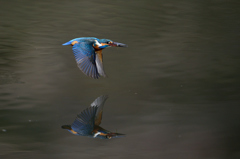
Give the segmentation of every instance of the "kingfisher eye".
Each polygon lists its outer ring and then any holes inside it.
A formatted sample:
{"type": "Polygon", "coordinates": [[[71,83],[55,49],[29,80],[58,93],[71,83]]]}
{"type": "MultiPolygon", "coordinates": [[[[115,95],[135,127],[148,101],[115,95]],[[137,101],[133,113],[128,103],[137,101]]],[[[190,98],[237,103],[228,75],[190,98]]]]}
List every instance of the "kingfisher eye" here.
{"type": "Polygon", "coordinates": [[[108,40],[107,44],[111,44],[113,42],[109,41],[108,40]]]}

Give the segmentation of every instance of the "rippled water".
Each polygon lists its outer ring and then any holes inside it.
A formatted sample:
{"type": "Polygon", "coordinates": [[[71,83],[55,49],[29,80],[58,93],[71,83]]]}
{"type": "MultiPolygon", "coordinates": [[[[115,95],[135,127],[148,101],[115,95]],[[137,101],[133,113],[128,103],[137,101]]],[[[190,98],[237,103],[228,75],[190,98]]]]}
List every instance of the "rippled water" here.
{"type": "Polygon", "coordinates": [[[170,1],[104,1],[33,1],[27,0],[21,1],[2,1],[0,7],[0,122],[0,157],[5,159],[14,158],[87,158],[190,158],[208,158],[240,158],[239,130],[240,76],[240,49],[239,45],[240,37],[239,24],[240,14],[238,1],[192,1],[188,0],[178,1],[174,0],[170,1]],[[104,65],[108,78],[102,78],[94,80],[85,76],[77,67],[70,47],[60,45],[73,38],[86,36],[110,39],[127,44],[129,48],[109,48],[104,50],[104,65]],[[61,125],[71,123],[77,114],[87,107],[94,99],[103,94],[108,94],[109,98],[105,105],[101,127],[128,135],[124,138],[108,140],[95,139],[79,136],[75,136],[61,129],[61,125]]]}

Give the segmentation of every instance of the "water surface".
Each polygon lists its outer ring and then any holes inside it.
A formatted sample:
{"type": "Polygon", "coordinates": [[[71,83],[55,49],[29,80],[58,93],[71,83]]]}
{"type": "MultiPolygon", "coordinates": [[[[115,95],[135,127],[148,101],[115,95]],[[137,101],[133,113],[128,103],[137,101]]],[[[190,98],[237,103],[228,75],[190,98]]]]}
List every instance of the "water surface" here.
{"type": "Polygon", "coordinates": [[[33,157],[37,159],[48,158],[54,159],[69,158],[178,158],[189,159],[206,158],[227,159],[240,157],[239,130],[240,77],[239,72],[240,68],[239,25],[240,14],[238,1],[192,1],[188,0],[178,1],[174,0],[170,1],[104,1],[33,1],[27,0],[21,1],[2,1],[0,7],[0,100],[0,157],[6,159],[17,158],[21,159],[33,157]],[[76,37],[89,37],[107,38],[127,44],[129,48],[109,48],[104,50],[104,65],[108,78],[92,79],[84,75],[77,67],[70,46],[60,45],[76,37]],[[70,123],[74,120],[76,115],[86,108],[94,99],[103,94],[109,94],[109,99],[105,104],[102,125],[106,129],[127,134],[125,138],[106,140],[94,139],[73,135],[61,129],[61,125],[70,123]]]}

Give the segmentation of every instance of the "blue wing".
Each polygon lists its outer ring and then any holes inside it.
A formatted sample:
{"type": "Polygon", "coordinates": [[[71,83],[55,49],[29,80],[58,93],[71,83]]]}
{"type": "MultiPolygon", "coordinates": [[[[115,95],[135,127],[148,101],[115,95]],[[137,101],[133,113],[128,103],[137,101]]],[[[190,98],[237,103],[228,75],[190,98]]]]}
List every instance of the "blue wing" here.
{"type": "Polygon", "coordinates": [[[100,76],[97,70],[95,59],[96,58],[95,51],[91,44],[92,43],[84,42],[79,42],[81,43],[74,44],[72,48],[73,52],[74,55],[78,66],[81,71],[88,76],[92,77],[93,78],[98,78],[100,76]]]}
{"type": "Polygon", "coordinates": [[[75,131],[80,135],[86,136],[87,135],[91,135],[94,128],[95,118],[96,113],[98,108],[96,107],[89,107],[83,111],[79,114],[78,113],[77,117],[71,126],[71,128],[75,131]]]}

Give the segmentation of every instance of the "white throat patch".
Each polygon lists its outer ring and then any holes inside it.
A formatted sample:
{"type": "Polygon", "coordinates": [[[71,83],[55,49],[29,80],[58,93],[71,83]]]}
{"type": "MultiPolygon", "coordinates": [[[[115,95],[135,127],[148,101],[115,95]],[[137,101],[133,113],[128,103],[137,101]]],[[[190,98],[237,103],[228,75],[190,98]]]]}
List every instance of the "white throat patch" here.
{"type": "Polygon", "coordinates": [[[101,42],[100,44],[97,40],[95,40],[95,44],[98,46],[102,46],[101,42]]]}
{"type": "Polygon", "coordinates": [[[93,137],[96,138],[94,137],[98,137],[96,136],[102,133],[98,132],[96,133],[95,133],[93,137]]]}

